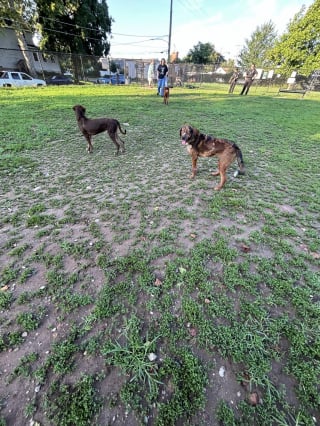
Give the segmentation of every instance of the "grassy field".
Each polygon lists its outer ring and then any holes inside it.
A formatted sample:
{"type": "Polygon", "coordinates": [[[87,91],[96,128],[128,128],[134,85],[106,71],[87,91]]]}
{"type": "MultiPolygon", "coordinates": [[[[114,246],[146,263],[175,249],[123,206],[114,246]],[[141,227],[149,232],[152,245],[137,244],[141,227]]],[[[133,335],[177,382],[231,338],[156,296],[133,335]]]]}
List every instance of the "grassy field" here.
{"type": "Polygon", "coordinates": [[[177,425],[310,426],[320,424],[320,225],[320,132],[319,127],[320,93],[308,93],[303,100],[296,94],[278,95],[276,88],[252,88],[248,96],[227,94],[228,87],[224,85],[172,89],[169,106],[163,105],[155,90],[136,86],[47,87],[42,89],[0,90],[1,141],[0,150],[1,205],[0,238],[0,425],[82,426],[89,425],[143,425],[166,426],[177,425]],[[179,128],[187,122],[206,133],[232,139],[242,148],[247,174],[234,179],[235,163],[229,170],[227,183],[221,192],[214,191],[216,159],[200,159],[197,179],[190,180],[191,161],[179,139],[179,128]],[[115,147],[106,135],[95,136],[93,154],[86,153],[86,143],[78,128],[72,108],[74,104],[83,104],[90,118],[105,116],[117,118],[127,130],[125,155],[114,156],[115,147]]]}

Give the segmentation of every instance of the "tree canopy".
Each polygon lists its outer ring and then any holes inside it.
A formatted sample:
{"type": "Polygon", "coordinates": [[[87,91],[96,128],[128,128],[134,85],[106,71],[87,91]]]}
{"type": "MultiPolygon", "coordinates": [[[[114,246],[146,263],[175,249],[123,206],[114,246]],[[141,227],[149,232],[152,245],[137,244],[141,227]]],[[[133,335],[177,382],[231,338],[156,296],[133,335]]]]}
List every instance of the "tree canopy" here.
{"type": "Polygon", "coordinates": [[[265,68],[271,65],[271,61],[268,56],[268,52],[274,45],[277,35],[273,22],[270,21],[260,26],[258,26],[252,34],[250,39],[245,39],[245,45],[240,52],[238,60],[239,64],[243,67],[249,67],[251,63],[255,63],[257,67],[265,68]]]}
{"type": "Polygon", "coordinates": [[[220,63],[225,60],[222,55],[215,51],[214,45],[210,43],[205,43],[199,42],[190,50],[185,58],[186,62],[197,64],[220,63]]]}
{"type": "Polygon", "coordinates": [[[303,7],[288,24],[287,30],[276,43],[273,49],[269,53],[269,58],[279,67],[279,71],[285,74],[289,74],[293,70],[299,71],[300,74],[309,75],[315,69],[320,69],[320,0],[316,0],[307,10],[303,7]]]}
{"type": "Polygon", "coordinates": [[[110,44],[107,38],[107,34],[111,32],[111,26],[112,20],[109,16],[106,0],[56,0],[55,2],[46,0],[36,0],[38,16],[38,30],[42,37],[41,43],[41,47],[49,50],[70,53],[97,55],[107,55],[110,49],[110,44]]]}
{"type": "Polygon", "coordinates": [[[2,0],[0,3],[0,28],[8,26],[14,29],[29,29],[34,15],[35,5],[32,0],[2,0]]]}

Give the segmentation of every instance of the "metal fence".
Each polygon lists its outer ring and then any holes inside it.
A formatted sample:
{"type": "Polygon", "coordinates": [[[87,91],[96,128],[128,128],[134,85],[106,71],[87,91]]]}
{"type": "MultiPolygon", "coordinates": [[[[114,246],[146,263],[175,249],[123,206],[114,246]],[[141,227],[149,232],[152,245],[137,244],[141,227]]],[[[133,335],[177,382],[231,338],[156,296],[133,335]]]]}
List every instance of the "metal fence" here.
{"type": "MultiPolygon", "coordinates": [[[[133,83],[141,85],[149,84],[147,78],[149,65],[152,59],[154,59],[154,72],[159,62],[159,60],[153,58],[147,59],[108,58],[103,58],[91,55],[68,54],[64,53],[45,51],[40,51],[34,48],[26,50],[6,48],[0,47],[0,69],[9,69],[23,71],[46,80],[55,74],[63,74],[68,73],[72,75],[76,82],[81,81],[86,81],[97,82],[98,78],[105,74],[112,74],[116,72],[124,75],[126,83],[133,83]]],[[[169,70],[169,86],[187,86],[200,85],[204,83],[228,83],[233,72],[232,68],[226,72],[219,70],[220,64],[214,63],[205,65],[179,62],[177,63],[168,64],[169,70]]],[[[274,73],[269,77],[269,70],[263,70],[256,84],[261,85],[284,85],[287,79],[274,73]]],[[[308,80],[304,77],[299,77],[299,83],[303,85],[308,80]]],[[[318,87],[313,87],[318,91],[320,87],[320,81],[318,87]]]]}

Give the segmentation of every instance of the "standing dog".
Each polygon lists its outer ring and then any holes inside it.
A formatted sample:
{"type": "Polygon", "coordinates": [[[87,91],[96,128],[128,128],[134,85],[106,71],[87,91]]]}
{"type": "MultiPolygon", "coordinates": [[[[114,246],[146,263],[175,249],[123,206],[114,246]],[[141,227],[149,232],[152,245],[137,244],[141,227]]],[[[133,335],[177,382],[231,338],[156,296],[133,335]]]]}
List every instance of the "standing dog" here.
{"type": "Polygon", "coordinates": [[[80,130],[84,136],[88,144],[87,152],[92,153],[93,149],[92,140],[92,136],[107,131],[109,136],[117,148],[116,154],[117,156],[121,148],[121,152],[125,152],[124,141],[117,135],[118,128],[122,134],[126,134],[126,130],[122,130],[119,121],[115,119],[109,118],[104,118],[90,119],[85,116],[86,109],[80,105],[76,105],[72,108],[74,109],[78,125],[80,130]]]}
{"type": "Polygon", "coordinates": [[[227,169],[235,159],[237,159],[239,167],[237,174],[243,174],[245,173],[242,153],[239,147],[234,143],[226,139],[216,138],[202,133],[197,129],[188,125],[183,125],[180,130],[180,136],[182,144],[187,145],[187,149],[192,159],[192,173],[190,177],[193,178],[196,176],[197,168],[197,163],[198,157],[208,157],[217,156],[219,160],[218,163],[218,170],[212,173],[213,177],[220,175],[220,184],[213,189],[220,190],[226,182],[226,173],[227,169]]]}
{"type": "Polygon", "coordinates": [[[170,94],[169,87],[164,87],[164,92],[163,101],[165,105],[168,105],[169,101],[169,96],[170,94]]]}

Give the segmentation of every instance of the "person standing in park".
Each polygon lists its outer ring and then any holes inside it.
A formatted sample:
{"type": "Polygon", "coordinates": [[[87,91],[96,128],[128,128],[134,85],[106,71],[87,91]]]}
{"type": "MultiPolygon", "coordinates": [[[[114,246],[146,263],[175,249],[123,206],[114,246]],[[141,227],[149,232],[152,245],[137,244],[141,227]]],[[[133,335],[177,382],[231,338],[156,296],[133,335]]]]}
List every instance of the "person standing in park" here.
{"type": "Polygon", "coordinates": [[[164,92],[164,87],[168,86],[167,85],[168,71],[168,67],[166,64],[166,60],[163,58],[162,58],[160,63],[157,68],[158,88],[157,95],[159,95],[159,93],[162,97],[164,92]]]}
{"type": "Polygon", "coordinates": [[[154,69],[154,60],[151,60],[151,61],[148,68],[148,80],[149,88],[152,88],[153,86],[155,76],[154,69]]]}
{"type": "Polygon", "coordinates": [[[238,68],[236,68],[235,67],[234,72],[229,81],[230,87],[229,86],[229,90],[228,94],[233,93],[236,83],[240,76],[240,72],[238,68]]]}
{"type": "Polygon", "coordinates": [[[241,92],[240,95],[247,95],[252,84],[255,78],[255,77],[258,73],[256,69],[255,64],[251,64],[251,65],[250,69],[246,71],[245,77],[245,81],[241,92]]]}

